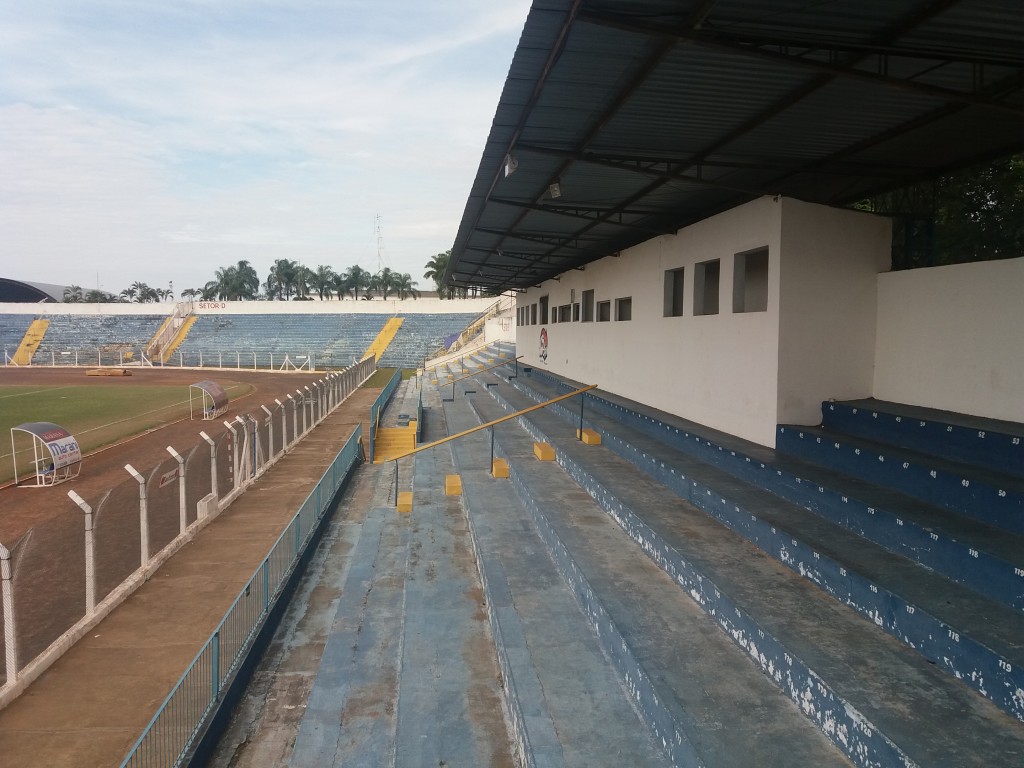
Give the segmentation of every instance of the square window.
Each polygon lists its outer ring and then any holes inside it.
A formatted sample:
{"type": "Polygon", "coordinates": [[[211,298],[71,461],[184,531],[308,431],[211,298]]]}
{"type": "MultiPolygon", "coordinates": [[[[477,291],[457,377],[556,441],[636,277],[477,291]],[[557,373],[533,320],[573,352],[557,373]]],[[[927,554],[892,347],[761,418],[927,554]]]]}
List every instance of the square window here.
{"type": "Polygon", "coordinates": [[[693,310],[694,316],[707,315],[715,315],[719,313],[720,259],[716,259],[696,264],[694,268],[693,310]]]}
{"type": "Polygon", "coordinates": [[[631,297],[616,298],[615,317],[616,321],[627,321],[631,320],[631,297]]]}
{"type": "Polygon", "coordinates": [[[586,290],[582,292],[582,322],[592,322],[595,318],[594,311],[595,305],[594,294],[594,290],[586,290]]]}
{"type": "Polygon", "coordinates": [[[684,294],[684,268],[664,271],[664,304],[663,317],[678,317],[683,316],[684,294]]]}
{"type": "Polygon", "coordinates": [[[736,254],[734,258],[733,313],[762,312],[767,311],[768,299],[768,247],[736,254]]]}

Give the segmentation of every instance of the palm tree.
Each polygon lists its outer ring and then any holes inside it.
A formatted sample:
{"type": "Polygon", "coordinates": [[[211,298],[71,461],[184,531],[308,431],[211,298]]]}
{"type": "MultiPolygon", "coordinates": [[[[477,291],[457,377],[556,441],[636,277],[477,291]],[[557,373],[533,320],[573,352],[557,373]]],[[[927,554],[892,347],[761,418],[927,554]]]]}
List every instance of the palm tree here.
{"type": "Polygon", "coordinates": [[[384,300],[387,300],[389,291],[393,290],[395,286],[395,280],[397,276],[390,268],[385,267],[375,276],[375,286],[380,292],[384,300]]]}
{"type": "Polygon", "coordinates": [[[296,286],[296,279],[300,266],[294,261],[286,259],[277,259],[271,267],[266,284],[266,291],[268,298],[276,296],[289,301],[296,286]]]}
{"type": "Polygon", "coordinates": [[[181,291],[181,296],[184,300],[184,298],[193,298],[202,293],[200,289],[189,288],[181,291]]]}
{"type": "Polygon", "coordinates": [[[133,286],[122,290],[119,296],[122,301],[130,302],[134,302],[137,296],[137,289],[133,286]]]}
{"type": "Polygon", "coordinates": [[[447,252],[437,254],[425,264],[426,270],[424,277],[434,281],[439,298],[446,298],[446,292],[445,287],[442,283],[443,277],[450,263],[451,251],[450,248],[447,252]]]}
{"type": "Polygon", "coordinates": [[[317,291],[320,299],[324,300],[325,292],[329,300],[334,284],[335,274],[331,266],[319,265],[316,271],[310,273],[309,283],[312,288],[317,291]]]}
{"type": "Polygon", "coordinates": [[[64,302],[69,303],[79,303],[83,301],[83,291],[81,287],[77,285],[72,285],[65,288],[63,295],[64,302]]]}
{"type": "Polygon", "coordinates": [[[400,299],[404,300],[409,295],[414,299],[418,299],[420,291],[416,290],[417,281],[413,281],[410,273],[404,273],[398,276],[397,274],[393,287],[398,294],[400,299]]]}
{"type": "Polygon", "coordinates": [[[108,301],[108,295],[97,289],[92,289],[87,291],[84,297],[85,303],[103,303],[108,301]]]}
{"type": "Polygon", "coordinates": [[[367,271],[358,265],[353,265],[347,272],[347,283],[355,298],[359,298],[361,291],[367,291],[368,295],[372,296],[371,282],[373,276],[367,271]]]}
{"type": "Polygon", "coordinates": [[[349,280],[349,276],[347,272],[343,273],[334,273],[331,287],[336,294],[339,300],[343,300],[345,296],[350,293],[351,287],[349,280]]]}

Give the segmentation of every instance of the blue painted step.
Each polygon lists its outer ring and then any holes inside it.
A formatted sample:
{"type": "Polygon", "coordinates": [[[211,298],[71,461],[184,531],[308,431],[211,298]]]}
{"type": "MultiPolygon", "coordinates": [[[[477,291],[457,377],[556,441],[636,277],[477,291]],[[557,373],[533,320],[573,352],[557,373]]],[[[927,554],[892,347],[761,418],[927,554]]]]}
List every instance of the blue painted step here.
{"type": "MultiPolygon", "coordinates": [[[[602,444],[669,489],[741,535],[790,568],[989,699],[1017,719],[1024,720],[1024,702],[1017,691],[1024,689],[1024,650],[1020,642],[1024,619],[1012,609],[981,597],[863,539],[781,499],[683,455],[618,423],[597,415],[586,423],[603,435],[602,444]]],[[[557,403],[545,410],[576,426],[579,414],[557,403]]],[[[535,381],[529,388],[522,384],[515,387],[538,399],[535,381]]],[[[529,417],[531,423],[544,418],[538,415],[529,417]]]]}
{"type": "Polygon", "coordinates": [[[967,516],[984,523],[1015,533],[1024,534],[1024,481],[1006,475],[967,466],[906,449],[901,449],[882,443],[814,427],[779,425],[777,432],[777,450],[810,462],[837,470],[967,516]]]}
{"type": "MultiPolygon", "coordinates": [[[[798,587],[760,560],[742,552],[738,542],[730,548],[721,535],[666,500],[655,486],[631,478],[595,473],[580,462],[606,464],[602,449],[580,447],[564,424],[548,433],[536,427],[546,412],[539,412],[520,419],[535,438],[554,442],[559,462],[599,503],[742,647],[750,649],[753,657],[772,678],[806,706],[805,710],[828,733],[843,732],[838,741],[854,751],[850,757],[860,764],[902,765],[901,746],[931,765],[938,756],[964,749],[962,756],[973,753],[982,742],[1002,741],[1002,715],[992,709],[972,726],[989,732],[973,747],[938,746],[939,731],[922,740],[922,724],[917,724],[915,736],[905,732],[903,702],[893,712],[883,703],[892,693],[865,693],[880,682],[917,697],[921,717],[932,727],[954,712],[961,713],[973,709],[969,694],[951,679],[940,683],[923,659],[907,660],[899,649],[874,636],[874,630],[853,618],[830,613],[825,597],[798,587]],[[847,716],[856,713],[874,723],[864,732],[843,722],[847,716]],[[853,658],[871,658],[869,674],[853,673],[853,658]],[[871,742],[879,726],[888,738],[871,742]],[[815,680],[811,689],[804,689],[798,681],[815,680]],[[830,618],[810,618],[823,610],[830,618]],[[635,497],[628,504],[619,493],[635,497]],[[819,664],[828,670],[821,678],[819,664]]],[[[524,482],[525,493],[540,494],[539,480],[524,482]]],[[[1012,739],[1001,745],[992,756],[1005,755],[1012,739]]],[[[581,520],[571,530],[590,529],[581,520]]]]}
{"type": "Polygon", "coordinates": [[[914,450],[983,469],[1004,473],[1024,480],[1024,425],[979,418],[937,410],[870,399],[822,403],[823,427],[831,431],[840,432],[914,450]]]}
{"type": "MultiPolygon", "coordinates": [[[[1017,609],[1024,610],[1024,538],[983,526],[952,513],[823,467],[819,467],[653,409],[640,410],[636,404],[611,395],[586,394],[586,410],[603,414],[689,455],[802,506],[898,554],[909,557],[959,583],[1017,609]]],[[[560,394],[575,387],[548,373],[537,372],[538,384],[554,387],[560,394]]]]}

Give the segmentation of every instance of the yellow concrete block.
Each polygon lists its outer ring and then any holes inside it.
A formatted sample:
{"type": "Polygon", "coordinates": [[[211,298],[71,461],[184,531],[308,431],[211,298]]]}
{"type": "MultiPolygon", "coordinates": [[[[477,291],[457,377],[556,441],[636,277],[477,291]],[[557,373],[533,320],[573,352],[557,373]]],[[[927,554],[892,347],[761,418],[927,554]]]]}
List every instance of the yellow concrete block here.
{"type": "Polygon", "coordinates": [[[584,444],[593,445],[601,445],[601,435],[594,430],[589,428],[582,429],[582,438],[580,430],[576,431],[577,438],[581,439],[584,444]]]}
{"type": "Polygon", "coordinates": [[[398,495],[397,511],[400,513],[411,513],[412,511],[413,496],[412,492],[400,492],[398,495]]]}
{"type": "Polygon", "coordinates": [[[534,453],[537,459],[541,461],[555,461],[555,453],[553,448],[550,444],[542,442],[534,442],[534,453]]]}
{"type": "Polygon", "coordinates": [[[462,495],[462,488],[461,479],[458,474],[450,474],[446,475],[445,484],[445,494],[449,496],[452,495],[462,495]]]}
{"type": "Polygon", "coordinates": [[[492,467],[492,475],[496,478],[509,478],[510,473],[509,465],[506,459],[500,458],[495,458],[492,467]]]}

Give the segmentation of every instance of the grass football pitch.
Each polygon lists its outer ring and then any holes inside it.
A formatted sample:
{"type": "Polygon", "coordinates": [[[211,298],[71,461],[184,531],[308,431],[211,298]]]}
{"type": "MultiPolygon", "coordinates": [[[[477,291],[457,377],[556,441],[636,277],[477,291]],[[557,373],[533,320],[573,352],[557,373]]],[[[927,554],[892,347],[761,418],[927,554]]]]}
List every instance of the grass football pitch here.
{"type": "MultiPolygon", "coordinates": [[[[159,425],[170,423],[189,416],[189,385],[128,385],[120,383],[116,386],[79,385],[67,386],[0,386],[0,483],[13,479],[11,428],[27,422],[43,421],[58,424],[75,436],[84,454],[159,425]]],[[[15,433],[19,473],[23,474],[29,467],[31,455],[31,439],[26,433],[15,433]]],[[[252,390],[249,384],[224,383],[231,400],[252,390]]],[[[201,401],[197,399],[197,407],[201,408],[201,401]]]]}

